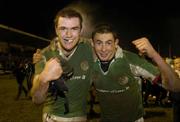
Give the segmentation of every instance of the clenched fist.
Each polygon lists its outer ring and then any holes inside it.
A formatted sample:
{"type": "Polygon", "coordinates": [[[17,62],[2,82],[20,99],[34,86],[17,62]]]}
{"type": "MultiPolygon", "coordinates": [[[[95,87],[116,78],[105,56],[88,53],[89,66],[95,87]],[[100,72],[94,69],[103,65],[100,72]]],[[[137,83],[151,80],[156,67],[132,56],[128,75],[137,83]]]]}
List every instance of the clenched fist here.
{"type": "Polygon", "coordinates": [[[147,38],[144,37],[133,41],[132,42],[136,47],[139,51],[139,54],[142,55],[146,55],[150,58],[151,58],[155,57],[153,56],[157,54],[156,50],[155,50],[147,38]]]}

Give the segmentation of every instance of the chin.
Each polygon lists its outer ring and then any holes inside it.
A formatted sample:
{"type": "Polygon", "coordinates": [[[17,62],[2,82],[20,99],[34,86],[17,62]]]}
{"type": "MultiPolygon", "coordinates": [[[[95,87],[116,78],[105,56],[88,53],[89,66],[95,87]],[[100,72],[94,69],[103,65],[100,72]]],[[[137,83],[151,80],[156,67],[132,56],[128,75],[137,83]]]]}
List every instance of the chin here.
{"type": "Polygon", "coordinates": [[[65,50],[69,52],[73,50],[73,48],[66,48],[65,50]]]}
{"type": "Polygon", "coordinates": [[[109,61],[107,59],[101,58],[99,59],[102,61],[109,61]]]}
{"type": "Polygon", "coordinates": [[[68,45],[63,46],[67,49],[65,50],[72,50],[73,48],[73,46],[69,45],[68,45]]]}

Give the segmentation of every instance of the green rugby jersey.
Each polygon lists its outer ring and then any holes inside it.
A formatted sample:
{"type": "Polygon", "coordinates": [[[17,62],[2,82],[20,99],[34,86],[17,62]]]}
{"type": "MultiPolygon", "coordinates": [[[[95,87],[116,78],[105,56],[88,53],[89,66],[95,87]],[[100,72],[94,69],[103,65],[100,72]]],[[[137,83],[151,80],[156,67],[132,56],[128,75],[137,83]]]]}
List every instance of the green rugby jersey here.
{"type": "MultiPolygon", "coordinates": [[[[67,80],[66,83],[68,90],[67,96],[69,103],[69,113],[65,114],[64,115],[65,110],[64,106],[65,100],[64,98],[60,97],[55,101],[53,97],[49,95],[48,96],[44,104],[43,112],[44,114],[44,112],[63,117],[71,117],[82,116],[86,116],[86,110],[87,96],[89,91],[90,85],[90,81],[91,69],[93,61],[92,48],[89,42],[84,39],[81,38],[81,39],[75,51],[72,56],[68,59],[67,58],[68,63],[72,68],[73,66],[74,73],[71,79],[67,80]]],[[[46,61],[47,60],[55,55],[61,55],[63,58],[61,51],[58,51],[55,43],[53,41],[53,43],[42,51],[44,55],[44,58],[40,63],[36,64],[36,74],[40,73],[43,69],[46,61]]]]}
{"type": "Polygon", "coordinates": [[[143,116],[143,108],[141,91],[139,83],[137,77],[141,76],[145,78],[153,80],[158,73],[159,75],[159,72],[156,67],[142,58],[137,55],[127,51],[124,51],[120,48],[119,47],[115,57],[110,64],[109,68],[107,72],[103,72],[101,68],[99,60],[96,60],[95,64],[93,68],[93,81],[95,85],[97,92],[98,99],[100,103],[101,113],[101,117],[103,122],[120,122],[118,121],[127,122],[133,122],[143,116]]]}

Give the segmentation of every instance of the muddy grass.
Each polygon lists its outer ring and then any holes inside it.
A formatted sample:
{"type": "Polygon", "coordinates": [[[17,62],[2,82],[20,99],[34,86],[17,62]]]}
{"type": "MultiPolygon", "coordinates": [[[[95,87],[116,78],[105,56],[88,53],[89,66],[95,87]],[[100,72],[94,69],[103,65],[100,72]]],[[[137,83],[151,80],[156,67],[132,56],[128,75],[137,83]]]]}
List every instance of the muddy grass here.
{"type": "Polygon", "coordinates": [[[0,122],[41,122],[41,112],[42,106],[38,106],[34,104],[33,104],[31,100],[25,97],[24,93],[23,92],[19,100],[15,100],[15,97],[17,93],[17,84],[14,77],[11,75],[1,75],[0,78],[0,122]]]}

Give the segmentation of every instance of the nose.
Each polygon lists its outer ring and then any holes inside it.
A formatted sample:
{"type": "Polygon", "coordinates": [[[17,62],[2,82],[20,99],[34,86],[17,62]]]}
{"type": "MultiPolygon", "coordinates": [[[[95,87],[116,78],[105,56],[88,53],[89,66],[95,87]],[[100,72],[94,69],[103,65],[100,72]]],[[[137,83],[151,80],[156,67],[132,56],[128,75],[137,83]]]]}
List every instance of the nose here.
{"type": "Polygon", "coordinates": [[[71,30],[67,30],[66,35],[67,37],[71,37],[72,35],[72,34],[71,30]]]}
{"type": "Polygon", "coordinates": [[[103,43],[101,49],[103,52],[106,51],[106,45],[104,44],[103,43]]]}

